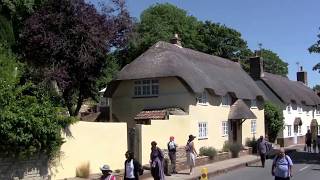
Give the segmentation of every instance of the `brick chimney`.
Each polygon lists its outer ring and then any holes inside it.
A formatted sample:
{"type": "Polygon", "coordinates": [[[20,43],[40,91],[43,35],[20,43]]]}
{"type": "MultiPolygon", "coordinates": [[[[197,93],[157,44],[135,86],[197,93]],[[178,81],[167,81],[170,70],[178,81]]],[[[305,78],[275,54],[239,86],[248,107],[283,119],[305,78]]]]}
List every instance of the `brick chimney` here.
{"type": "Polygon", "coordinates": [[[300,65],[300,70],[301,71],[297,72],[297,81],[299,81],[305,84],[306,85],[308,85],[307,78],[307,72],[305,71],[303,71],[303,67],[301,66],[300,65]]]}
{"type": "Polygon", "coordinates": [[[171,43],[181,48],[182,48],[181,41],[181,40],[178,34],[176,34],[178,33],[174,34],[174,37],[170,40],[170,44],[171,43]]]}
{"type": "Polygon", "coordinates": [[[255,80],[259,79],[264,76],[263,64],[263,60],[262,57],[257,56],[255,57],[251,57],[249,63],[250,61],[250,76],[255,80]]]}

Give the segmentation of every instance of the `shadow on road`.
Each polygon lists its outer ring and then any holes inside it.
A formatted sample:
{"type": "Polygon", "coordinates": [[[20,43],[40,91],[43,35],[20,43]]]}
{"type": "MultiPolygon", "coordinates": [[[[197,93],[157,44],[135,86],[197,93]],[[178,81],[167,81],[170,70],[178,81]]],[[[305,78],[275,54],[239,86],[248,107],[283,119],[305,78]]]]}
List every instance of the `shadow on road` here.
{"type": "MultiPolygon", "coordinates": [[[[318,153],[314,153],[302,152],[292,151],[294,152],[289,152],[288,154],[291,158],[293,161],[293,163],[311,164],[320,164],[320,154],[318,153]]],[[[320,169],[314,169],[316,170],[320,170],[320,169]]]]}

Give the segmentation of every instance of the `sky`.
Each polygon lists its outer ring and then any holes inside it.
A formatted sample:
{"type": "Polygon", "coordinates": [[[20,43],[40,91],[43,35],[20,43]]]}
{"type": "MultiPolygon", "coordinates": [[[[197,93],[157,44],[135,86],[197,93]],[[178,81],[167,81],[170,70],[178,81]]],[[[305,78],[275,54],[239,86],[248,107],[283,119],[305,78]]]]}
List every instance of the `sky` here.
{"type": "Polygon", "coordinates": [[[304,70],[308,72],[308,82],[310,87],[320,83],[320,75],[317,71],[313,71],[312,67],[320,61],[320,54],[310,54],[307,49],[318,40],[316,35],[320,33],[320,0],[127,0],[127,6],[131,15],[139,19],[141,12],[150,6],[157,3],[163,3],[167,2],[187,11],[189,15],[195,16],[199,20],[203,21],[208,20],[225,25],[238,31],[242,34],[242,38],[247,41],[248,45],[251,50],[256,50],[259,48],[258,44],[261,43],[263,48],[269,49],[278,54],[280,58],[289,64],[289,72],[288,77],[292,80],[296,80],[296,73],[298,69],[297,61],[301,67],[302,65],[304,70]]]}

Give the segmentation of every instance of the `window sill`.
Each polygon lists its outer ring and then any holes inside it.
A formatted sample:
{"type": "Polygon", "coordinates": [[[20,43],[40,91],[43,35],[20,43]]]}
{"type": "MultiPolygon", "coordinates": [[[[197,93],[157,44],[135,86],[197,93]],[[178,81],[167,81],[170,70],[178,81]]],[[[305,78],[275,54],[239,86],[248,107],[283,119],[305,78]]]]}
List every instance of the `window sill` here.
{"type": "Polygon", "coordinates": [[[206,103],[197,103],[197,105],[204,106],[208,106],[210,104],[206,103]]]}
{"type": "Polygon", "coordinates": [[[251,134],[256,134],[256,132],[251,132],[251,134]]]}
{"type": "Polygon", "coordinates": [[[258,107],[251,107],[251,109],[258,109],[258,107]]]}
{"type": "Polygon", "coordinates": [[[207,140],[209,138],[207,137],[200,137],[202,138],[198,138],[198,140],[207,140]]]}
{"type": "Polygon", "coordinates": [[[145,98],[158,98],[158,96],[154,95],[156,96],[133,96],[132,99],[136,99],[145,98]]]}
{"type": "Polygon", "coordinates": [[[221,107],[230,107],[230,105],[221,105],[221,107]]]}

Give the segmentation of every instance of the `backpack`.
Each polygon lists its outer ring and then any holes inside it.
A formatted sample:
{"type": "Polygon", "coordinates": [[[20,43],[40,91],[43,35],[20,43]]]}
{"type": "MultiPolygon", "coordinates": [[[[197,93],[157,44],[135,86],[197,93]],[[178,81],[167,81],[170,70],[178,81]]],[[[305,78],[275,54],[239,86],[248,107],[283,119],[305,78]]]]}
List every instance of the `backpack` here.
{"type": "MultiPolygon", "coordinates": [[[[289,156],[285,155],[285,158],[287,162],[288,166],[288,170],[289,170],[289,166],[290,166],[288,157],[289,156]]],[[[277,161],[281,158],[277,155],[277,156],[274,163],[276,167],[276,165],[277,161]]],[[[289,172],[288,171],[288,173],[289,173],[289,172]]]]}

